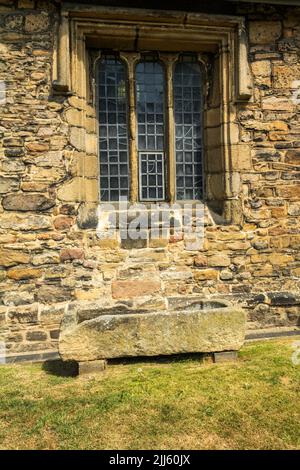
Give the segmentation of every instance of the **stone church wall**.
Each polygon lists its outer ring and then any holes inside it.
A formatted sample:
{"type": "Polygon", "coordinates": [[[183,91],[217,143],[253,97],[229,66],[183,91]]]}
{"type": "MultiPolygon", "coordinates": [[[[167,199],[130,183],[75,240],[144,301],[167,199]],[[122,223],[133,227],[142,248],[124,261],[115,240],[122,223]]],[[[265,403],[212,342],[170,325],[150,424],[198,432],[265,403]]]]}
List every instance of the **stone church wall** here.
{"type": "MultiPolygon", "coordinates": [[[[245,15],[249,42],[249,59],[254,82],[253,98],[249,102],[239,104],[236,124],[236,140],[243,145],[243,152],[238,156],[239,176],[235,183],[242,206],[241,224],[218,224],[212,218],[206,223],[204,244],[198,252],[186,250],[184,237],[171,235],[165,238],[128,243],[117,238],[107,240],[99,239],[94,228],[82,223],[81,204],[75,189],[81,177],[79,162],[83,161],[91,192],[86,193],[88,202],[96,203],[93,189],[96,184],[97,152],[92,143],[83,154],[80,137],[82,131],[79,116],[84,106],[77,96],[66,96],[53,93],[52,84],[53,55],[55,50],[58,13],[56,3],[30,0],[0,0],[0,181],[0,326],[7,356],[23,356],[56,353],[61,317],[66,310],[75,308],[81,311],[96,308],[102,301],[108,309],[118,305],[134,309],[164,309],[166,297],[195,295],[231,299],[247,309],[249,332],[267,328],[290,329],[300,325],[300,183],[300,8],[239,6],[238,14],[245,15]]],[[[92,116],[88,122],[87,136],[95,131],[92,116]]]]}

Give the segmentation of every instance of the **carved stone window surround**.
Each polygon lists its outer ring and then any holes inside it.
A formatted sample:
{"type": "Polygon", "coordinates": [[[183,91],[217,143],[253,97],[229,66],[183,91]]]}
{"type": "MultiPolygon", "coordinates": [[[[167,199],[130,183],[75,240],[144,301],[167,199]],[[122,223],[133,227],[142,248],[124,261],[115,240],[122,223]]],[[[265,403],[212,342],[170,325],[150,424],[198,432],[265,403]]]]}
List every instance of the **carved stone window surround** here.
{"type": "MultiPolygon", "coordinates": [[[[237,136],[236,109],[239,102],[250,100],[252,93],[252,82],[247,59],[247,46],[244,22],[242,17],[163,11],[112,8],[91,6],[80,6],[66,3],[62,8],[58,37],[58,48],[54,66],[53,87],[56,92],[75,95],[78,99],[76,122],[69,121],[70,126],[78,127],[79,145],[84,161],[86,155],[97,157],[96,115],[94,106],[89,103],[87,75],[89,73],[88,48],[104,48],[109,46],[117,50],[155,50],[173,52],[191,51],[214,54],[215,60],[215,73],[213,77],[214,91],[220,102],[208,104],[205,111],[205,134],[208,182],[208,205],[222,215],[228,223],[239,223],[242,215],[239,188],[239,153],[250,153],[247,145],[239,143],[237,136]],[[212,126],[210,120],[213,115],[217,116],[212,126]],[[91,125],[94,120],[94,132],[90,132],[91,125]]],[[[77,200],[85,205],[98,203],[98,170],[93,174],[85,171],[85,161],[78,162],[77,200]]]]}

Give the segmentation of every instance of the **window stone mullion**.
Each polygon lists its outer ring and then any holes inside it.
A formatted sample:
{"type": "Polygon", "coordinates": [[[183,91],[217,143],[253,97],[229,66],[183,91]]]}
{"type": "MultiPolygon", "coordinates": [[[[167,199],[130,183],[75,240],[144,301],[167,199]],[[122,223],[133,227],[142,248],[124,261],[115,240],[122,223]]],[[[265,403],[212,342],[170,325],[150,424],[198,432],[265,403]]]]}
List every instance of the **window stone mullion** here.
{"type": "Polygon", "coordinates": [[[136,128],[137,124],[136,123],[135,84],[135,66],[137,62],[140,58],[140,54],[136,53],[122,53],[121,58],[126,61],[128,69],[128,82],[129,104],[129,125],[130,147],[129,156],[131,172],[130,183],[130,199],[132,203],[138,202],[138,158],[136,136],[137,135],[136,128]]]}
{"type": "Polygon", "coordinates": [[[167,122],[167,139],[168,145],[167,149],[168,181],[168,191],[170,202],[173,203],[175,202],[176,194],[176,172],[175,149],[175,139],[174,116],[173,82],[173,72],[175,63],[178,58],[178,54],[167,54],[165,55],[161,54],[160,57],[164,62],[166,66],[166,71],[167,97],[166,101],[167,109],[167,114],[166,118],[167,122]]]}

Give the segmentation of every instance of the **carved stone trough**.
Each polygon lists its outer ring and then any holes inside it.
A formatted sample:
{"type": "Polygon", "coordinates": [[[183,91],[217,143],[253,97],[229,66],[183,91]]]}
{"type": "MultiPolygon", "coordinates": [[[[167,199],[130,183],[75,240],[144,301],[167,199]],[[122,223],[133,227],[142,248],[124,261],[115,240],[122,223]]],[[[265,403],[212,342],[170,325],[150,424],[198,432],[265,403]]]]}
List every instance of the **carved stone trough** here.
{"type": "Polygon", "coordinates": [[[62,360],[74,360],[80,362],[125,357],[170,355],[181,353],[214,353],[226,351],[238,351],[244,343],[246,317],[242,308],[233,305],[223,300],[205,300],[193,297],[185,298],[173,297],[166,299],[166,309],[157,311],[141,310],[135,310],[123,305],[107,308],[79,309],[74,306],[68,310],[62,320],[59,344],[59,352],[62,360]]]}

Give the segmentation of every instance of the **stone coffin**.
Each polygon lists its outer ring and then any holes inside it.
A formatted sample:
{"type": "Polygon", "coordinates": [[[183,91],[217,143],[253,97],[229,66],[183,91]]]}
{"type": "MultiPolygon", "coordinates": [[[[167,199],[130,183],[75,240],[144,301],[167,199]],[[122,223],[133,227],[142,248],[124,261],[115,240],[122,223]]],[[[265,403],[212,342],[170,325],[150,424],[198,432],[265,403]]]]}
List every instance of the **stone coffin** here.
{"type": "MultiPolygon", "coordinates": [[[[246,320],[245,313],[241,308],[233,306],[223,301],[215,301],[211,302],[175,299],[169,299],[167,310],[160,311],[152,311],[121,313],[106,314],[106,310],[93,311],[86,315],[78,314],[76,307],[66,313],[62,321],[59,343],[59,353],[63,360],[89,361],[103,359],[140,356],[149,356],[168,355],[182,353],[204,353],[237,350],[243,345],[245,334],[245,326],[246,320]]],[[[116,312],[120,312],[120,309],[116,308],[116,312]]]]}

